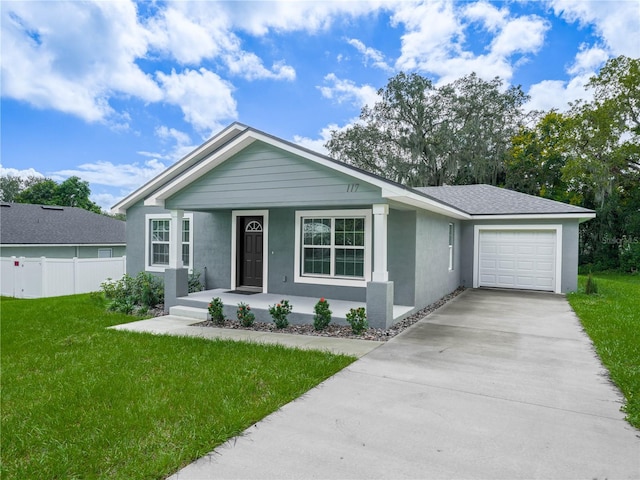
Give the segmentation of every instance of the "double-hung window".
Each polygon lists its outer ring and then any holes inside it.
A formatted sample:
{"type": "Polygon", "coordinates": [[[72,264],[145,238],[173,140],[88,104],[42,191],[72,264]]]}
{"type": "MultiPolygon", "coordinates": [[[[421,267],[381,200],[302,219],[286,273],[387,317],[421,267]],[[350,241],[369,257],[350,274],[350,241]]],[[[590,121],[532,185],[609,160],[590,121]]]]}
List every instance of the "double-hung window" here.
{"type": "Polygon", "coordinates": [[[371,276],[370,258],[371,254],[371,212],[367,210],[341,210],[337,211],[296,211],[296,272],[295,281],[301,283],[313,283],[343,285],[364,286],[371,276]]]}
{"type": "MultiPolygon", "coordinates": [[[[163,271],[169,264],[170,240],[170,235],[171,223],[170,214],[148,214],[146,217],[146,236],[147,242],[145,258],[146,266],[146,271],[163,271]]],[[[182,221],[181,244],[180,250],[184,267],[190,268],[192,263],[192,245],[193,223],[193,214],[185,214],[182,221]]]]}

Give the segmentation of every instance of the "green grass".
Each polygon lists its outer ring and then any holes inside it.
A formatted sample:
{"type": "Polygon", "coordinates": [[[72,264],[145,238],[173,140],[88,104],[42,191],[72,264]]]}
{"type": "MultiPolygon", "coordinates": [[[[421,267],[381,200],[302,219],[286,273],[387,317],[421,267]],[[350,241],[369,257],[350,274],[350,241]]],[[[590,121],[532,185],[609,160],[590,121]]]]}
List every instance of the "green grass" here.
{"type": "Polygon", "coordinates": [[[598,286],[598,294],[588,296],[583,292],[587,276],[579,276],[579,291],[568,295],[569,302],[580,319],[605,367],[609,370],[610,377],[623,393],[626,401],[623,409],[630,424],[640,429],[640,276],[609,273],[611,274],[593,274],[598,286]]]}
{"type": "Polygon", "coordinates": [[[0,476],[4,479],[163,478],[214,448],[351,363],[355,358],[318,352],[232,342],[162,336],[107,330],[107,326],[137,320],[125,315],[106,313],[91,295],[76,296],[31,300],[1,299],[1,429],[2,461],[0,476]]]}

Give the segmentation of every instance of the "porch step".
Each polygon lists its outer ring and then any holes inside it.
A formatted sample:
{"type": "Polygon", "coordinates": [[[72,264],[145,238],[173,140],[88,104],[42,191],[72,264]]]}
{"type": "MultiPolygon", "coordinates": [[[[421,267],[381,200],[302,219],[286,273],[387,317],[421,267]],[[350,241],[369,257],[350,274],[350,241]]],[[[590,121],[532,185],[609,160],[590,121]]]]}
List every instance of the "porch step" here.
{"type": "Polygon", "coordinates": [[[199,308],[187,306],[176,305],[169,308],[169,314],[177,316],[191,318],[204,321],[207,320],[208,309],[204,308],[199,308]]]}

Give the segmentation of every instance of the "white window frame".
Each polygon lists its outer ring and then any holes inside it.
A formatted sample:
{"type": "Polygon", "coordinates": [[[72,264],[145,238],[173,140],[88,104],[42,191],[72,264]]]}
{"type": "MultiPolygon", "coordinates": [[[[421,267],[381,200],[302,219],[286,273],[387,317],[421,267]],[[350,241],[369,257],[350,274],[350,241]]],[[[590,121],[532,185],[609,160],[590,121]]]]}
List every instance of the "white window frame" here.
{"type": "Polygon", "coordinates": [[[451,222],[448,225],[448,231],[449,253],[449,265],[448,270],[453,272],[454,268],[454,255],[455,233],[455,224],[451,222]]]}
{"type": "Polygon", "coordinates": [[[111,248],[99,248],[97,254],[99,259],[100,258],[112,258],[113,256],[113,249],[111,248]]]}
{"type": "MultiPolygon", "coordinates": [[[[360,287],[365,288],[367,283],[371,281],[372,269],[371,259],[372,255],[372,211],[367,209],[346,209],[342,210],[303,210],[295,212],[295,245],[294,268],[294,283],[360,287]],[[364,218],[364,277],[360,278],[305,274],[303,276],[301,267],[303,242],[302,241],[302,231],[303,219],[312,218],[334,219],[339,218],[358,218],[364,218]]],[[[335,233],[332,228],[331,251],[335,252],[334,237],[335,233]]],[[[335,267],[333,253],[332,254],[332,272],[335,267]]]]}
{"type": "MultiPolygon", "coordinates": [[[[145,271],[152,272],[164,272],[166,268],[169,268],[169,265],[151,265],[151,230],[150,226],[152,220],[171,220],[171,213],[162,214],[145,214],[145,271]]],[[[189,220],[189,265],[187,268],[191,274],[193,271],[193,244],[194,230],[193,213],[184,213],[183,220],[189,220]]],[[[182,255],[182,244],[185,243],[181,241],[181,246],[179,250],[180,255],[182,255]]],[[[179,238],[182,240],[182,228],[179,238]]]]}

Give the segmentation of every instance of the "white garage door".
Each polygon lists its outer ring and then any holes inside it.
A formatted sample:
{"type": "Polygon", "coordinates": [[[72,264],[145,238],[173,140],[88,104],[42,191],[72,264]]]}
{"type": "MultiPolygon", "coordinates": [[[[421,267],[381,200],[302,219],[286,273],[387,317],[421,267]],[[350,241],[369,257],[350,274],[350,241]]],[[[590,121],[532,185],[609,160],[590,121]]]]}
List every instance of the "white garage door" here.
{"type": "Polygon", "coordinates": [[[555,291],[556,281],[556,230],[481,230],[479,236],[479,251],[478,282],[479,286],[491,287],[555,291]]]}

